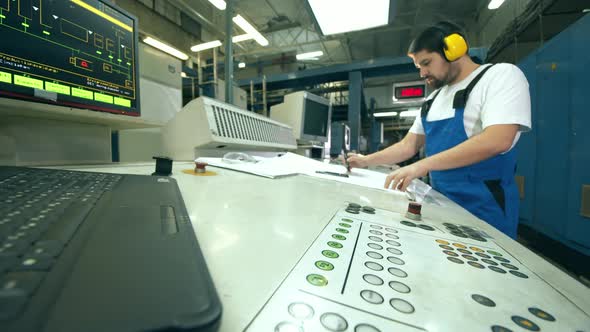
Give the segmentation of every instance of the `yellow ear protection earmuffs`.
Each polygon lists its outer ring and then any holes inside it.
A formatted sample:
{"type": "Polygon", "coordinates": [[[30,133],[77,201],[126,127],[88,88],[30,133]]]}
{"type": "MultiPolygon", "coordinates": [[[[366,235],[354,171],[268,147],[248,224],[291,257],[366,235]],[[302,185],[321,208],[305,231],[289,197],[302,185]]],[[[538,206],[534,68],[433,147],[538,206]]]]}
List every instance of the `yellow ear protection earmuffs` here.
{"type": "Polygon", "coordinates": [[[464,55],[468,53],[468,46],[466,40],[460,34],[456,33],[452,33],[447,35],[443,38],[444,49],[443,49],[446,59],[450,62],[455,61],[464,55]]]}

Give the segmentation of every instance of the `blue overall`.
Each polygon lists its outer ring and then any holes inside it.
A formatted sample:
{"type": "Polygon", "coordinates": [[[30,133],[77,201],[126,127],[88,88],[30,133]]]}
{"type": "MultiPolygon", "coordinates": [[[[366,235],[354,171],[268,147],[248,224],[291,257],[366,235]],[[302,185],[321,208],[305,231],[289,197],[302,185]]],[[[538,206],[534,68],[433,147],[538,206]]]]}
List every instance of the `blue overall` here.
{"type": "MultiPolygon", "coordinates": [[[[514,147],[509,152],[495,156],[472,165],[448,170],[430,172],[431,186],[435,189],[473,214],[512,238],[516,238],[518,221],[518,215],[519,193],[515,182],[516,152],[514,147]]],[[[456,93],[453,106],[455,113],[453,118],[436,121],[427,121],[426,117],[430,107],[438,93],[430,100],[426,102],[422,109],[422,123],[425,131],[426,139],[425,148],[426,156],[430,156],[452,148],[468,139],[464,125],[464,111],[469,94],[475,85],[483,75],[491,66],[488,66],[473,80],[467,88],[456,93]]]]}

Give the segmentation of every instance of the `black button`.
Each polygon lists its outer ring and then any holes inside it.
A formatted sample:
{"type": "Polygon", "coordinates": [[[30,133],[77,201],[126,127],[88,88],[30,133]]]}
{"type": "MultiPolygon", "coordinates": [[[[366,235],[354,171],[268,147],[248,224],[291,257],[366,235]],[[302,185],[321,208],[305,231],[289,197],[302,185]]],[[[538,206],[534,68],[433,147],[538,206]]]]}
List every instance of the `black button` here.
{"type": "Polygon", "coordinates": [[[373,207],[367,206],[363,206],[362,208],[363,212],[367,212],[372,213],[370,212],[375,212],[375,209],[373,207]]]}
{"type": "Polygon", "coordinates": [[[474,294],[471,296],[473,300],[482,305],[489,307],[495,307],[496,305],[494,301],[482,295],[476,294],[474,294]]]}
{"type": "Polygon", "coordinates": [[[485,266],[479,263],[472,261],[468,261],[467,263],[471,266],[475,267],[479,269],[484,269],[485,267],[485,266]]]}
{"type": "Polygon", "coordinates": [[[435,229],[433,227],[426,225],[421,225],[423,224],[417,226],[419,227],[419,228],[430,231],[434,231],[435,229]]]}
{"type": "Polygon", "coordinates": [[[494,256],[494,260],[495,259],[501,262],[506,263],[510,263],[510,261],[509,260],[502,257],[496,256],[494,256]]]}
{"type": "Polygon", "coordinates": [[[509,271],[511,274],[524,279],[528,279],[528,276],[525,274],[521,272],[513,270],[509,270],[509,271]]]}
{"type": "Polygon", "coordinates": [[[356,203],[349,203],[348,206],[348,208],[359,209],[361,208],[361,205],[356,203]]]}
{"type": "Polygon", "coordinates": [[[407,226],[412,227],[416,227],[416,224],[409,221],[404,221],[406,220],[400,222],[400,223],[407,226]]]}
{"type": "Polygon", "coordinates": [[[484,262],[493,266],[497,266],[498,264],[498,263],[492,260],[488,259],[484,259],[486,258],[482,259],[482,262],[484,262]]]}
{"type": "Polygon", "coordinates": [[[447,257],[448,260],[455,263],[460,264],[464,264],[464,262],[460,259],[453,257],[447,257]]]}
{"type": "Polygon", "coordinates": [[[495,325],[491,327],[491,331],[494,332],[513,332],[513,331],[507,328],[501,326],[495,325]]]}
{"type": "Polygon", "coordinates": [[[506,272],[506,271],[498,267],[494,266],[488,266],[489,269],[496,272],[503,274],[507,273],[506,272]]]}
{"type": "Polygon", "coordinates": [[[464,233],[456,231],[451,231],[451,234],[456,236],[459,237],[463,238],[467,238],[467,234],[466,236],[464,233]]]}

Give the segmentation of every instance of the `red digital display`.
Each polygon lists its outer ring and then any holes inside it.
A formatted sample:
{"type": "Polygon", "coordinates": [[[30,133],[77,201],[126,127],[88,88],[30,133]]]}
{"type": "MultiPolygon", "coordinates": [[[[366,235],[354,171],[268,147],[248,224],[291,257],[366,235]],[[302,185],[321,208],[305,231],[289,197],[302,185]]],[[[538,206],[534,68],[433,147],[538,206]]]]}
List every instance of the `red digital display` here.
{"type": "Polygon", "coordinates": [[[413,86],[397,87],[395,89],[395,98],[398,99],[402,99],[421,98],[425,96],[425,86],[423,85],[415,85],[417,86],[413,86]]]}

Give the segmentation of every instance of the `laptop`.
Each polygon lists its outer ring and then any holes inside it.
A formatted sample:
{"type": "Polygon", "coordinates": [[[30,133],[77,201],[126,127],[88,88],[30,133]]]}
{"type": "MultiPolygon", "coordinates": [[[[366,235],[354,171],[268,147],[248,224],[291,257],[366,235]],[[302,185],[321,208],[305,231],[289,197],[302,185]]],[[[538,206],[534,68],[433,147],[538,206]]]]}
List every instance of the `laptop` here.
{"type": "Polygon", "coordinates": [[[0,331],[88,332],[97,331],[217,331],[221,315],[221,305],[193,230],[190,219],[175,180],[169,177],[128,175],[16,167],[0,167],[0,331]]]}

